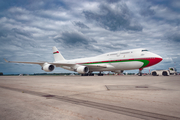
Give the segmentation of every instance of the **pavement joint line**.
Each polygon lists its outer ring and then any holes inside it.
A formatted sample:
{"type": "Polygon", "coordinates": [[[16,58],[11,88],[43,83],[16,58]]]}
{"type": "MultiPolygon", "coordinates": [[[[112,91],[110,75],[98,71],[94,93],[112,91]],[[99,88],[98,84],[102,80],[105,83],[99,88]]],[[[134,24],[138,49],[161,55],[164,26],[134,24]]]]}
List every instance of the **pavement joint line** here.
{"type": "Polygon", "coordinates": [[[105,85],[106,88],[109,92],[109,89],[107,85],[105,85]]]}
{"type": "MultiPolygon", "coordinates": [[[[108,104],[101,103],[90,101],[73,98],[69,98],[69,97],[55,95],[55,96],[51,98],[55,98],[61,101],[67,102],[70,103],[84,106],[92,108],[94,108],[102,110],[119,114],[123,114],[129,116],[145,119],[149,119],[153,118],[165,120],[180,120],[180,118],[178,117],[165,115],[156,113],[148,112],[140,110],[129,108],[128,108],[117,106],[112,105],[108,104]]],[[[48,95],[48,94],[40,92],[33,91],[20,89],[18,88],[13,88],[4,86],[0,86],[2,88],[15,91],[20,92],[24,91],[24,93],[28,93],[29,94],[38,96],[43,97],[42,95],[48,95]]]]}
{"type": "Polygon", "coordinates": [[[65,96],[65,97],[78,95],[84,95],[91,94],[97,92],[101,92],[105,90],[99,90],[101,91],[97,91],[87,92],[75,94],[65,96]]]}

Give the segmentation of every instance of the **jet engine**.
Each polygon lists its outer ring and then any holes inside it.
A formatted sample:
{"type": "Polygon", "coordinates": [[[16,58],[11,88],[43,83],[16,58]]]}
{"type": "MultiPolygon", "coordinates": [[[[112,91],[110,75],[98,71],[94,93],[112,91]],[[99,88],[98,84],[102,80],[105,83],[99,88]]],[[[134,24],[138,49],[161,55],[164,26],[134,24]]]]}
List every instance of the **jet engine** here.
{"type": "Polygon", "coordinates": [[[55,67],[53,67],[55,66],[47,63],[46,63],[42,66],[42,70],[46,71],[44,72],[49,72],[53,71],[55,67]]]}
{"type": "Polygon", "coordinates": [[[85,66],[81,66],[77,68],[76,71],[81,74],[84,74],[89,72],[89,68],[85,66]]]}

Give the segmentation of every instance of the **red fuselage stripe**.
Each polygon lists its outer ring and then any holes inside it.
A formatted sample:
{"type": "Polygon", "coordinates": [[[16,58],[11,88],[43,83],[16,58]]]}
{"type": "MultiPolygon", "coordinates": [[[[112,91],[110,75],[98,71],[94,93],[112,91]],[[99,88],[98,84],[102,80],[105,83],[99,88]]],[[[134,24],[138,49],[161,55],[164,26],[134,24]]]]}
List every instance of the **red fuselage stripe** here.
{"type": "Polygon", "coordinates": [[[152,57],[154,58],[138,58],[124,59],[114,60],[100,61],[89,62],[81,63],[76,63],[79,64],[84,64],[97,63],[101,63],[99,64],[104,63],[111,62],[115,62],[122,61],[120,62],[127,61],[140,60],[148,60],[149,62],[149,64],[143,67],[148,67],[158,63],[163,60],[161,59],[163,58],[158,58],[152,57]]]}

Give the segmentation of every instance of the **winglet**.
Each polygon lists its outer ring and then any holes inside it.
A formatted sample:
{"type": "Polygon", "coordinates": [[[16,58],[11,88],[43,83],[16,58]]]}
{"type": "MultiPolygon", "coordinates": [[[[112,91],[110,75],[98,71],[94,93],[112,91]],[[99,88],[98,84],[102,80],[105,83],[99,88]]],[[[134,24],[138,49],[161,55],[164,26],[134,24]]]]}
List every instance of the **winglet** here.
{"type": "Polygon", "coordinates": [[[10,62],[8,61],[7,61],[4,57],[5,62],[10,62]]]}

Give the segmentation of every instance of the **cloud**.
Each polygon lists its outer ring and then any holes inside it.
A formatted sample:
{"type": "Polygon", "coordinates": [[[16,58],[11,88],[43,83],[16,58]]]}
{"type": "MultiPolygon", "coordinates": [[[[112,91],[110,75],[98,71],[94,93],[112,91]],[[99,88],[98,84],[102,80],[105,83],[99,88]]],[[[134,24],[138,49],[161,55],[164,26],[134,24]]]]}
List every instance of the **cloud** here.
{"type": "Polygon", "coordinates": [[[59,35],[54,37],[54,41],[57,42],[61,42],[69,46],[74,46],[89,45],[90,43],[91,42],[97,42],[94,40],[86,37],[86,36],[79,32],[75,31],[71,32],[66,31],[62,32],[60,36],[59,35]]]}
{"type": "Polygon", "coordinates": [[[173,61],[174,60],[170,57],[166,58],[163,58],[163,63],[172,63],[173,61]]]}
{"type": "Polygon", "coordinates": [[[111,5],[107,4],[100,4],[99,7],[99,11],[94,12],[90,11],[85,11],[84,9],[83,13],[85,17],[88,21],[96,21],[98,25],[108,30],[113,31],[129,30],[136,31],[140,31],[142,30],[142,26],[135,20],[133,20],[131,13],[126,4],[119,2],[121,3],[111,5]]]}
{"type": "Polygon", "coordinates": [[[56,0],[50,0],[52,1],[44,0],[46,1],[40,0],[36,1],[28,0],[24,1],[20,0],[13,1],[15,0],[11,0],[5,1],[7,0],[1,0],[0,3],[0,9],[4,10],[9,8],[12,7],[16,6],[19,7],[25,7],[30,10],[34,10],[45,9],[43,10],[52,9],[56,9],[60,7],[62,7],[64,9],[69,9],[68,4],[67,6],[66,1],[60,0],[62,1],[56,0]]]}
{"type": "Polygon", "coordinates": [[[179,9],[180,3],[180,1],[178,0],[174,0],[168,1],[170,0],[165,0],[161,1],[161,0],[160,1],[152,0],[153,1],[149,1],[154,5],[156,5],[168,8],[169,9],[176,12],[180,12],[180,7],[179,9]]]}
{"type": "Polygon", "coordinates": [[[2,32],[0,32],[0,37],[7,37],[7,34],[2,32]]]}
{"type": "MultiPolygon", "coordinates": [[[[89,57],[108,52],[138,48],[147,48],[152,52],[161,56],[166,59],[155,66],[152,66],[152,68],[158,67],[166,69],[170,66],[173,66],[171,59],[177,63],[177,67],[180,69],[178,62],[180,60],[180,56],[177,56],[180,52],[179,48],[180,44],[179,40],[180,38],[180,21],[179,23],[180,13],[179,0],[160,0],[156,1],[140,0],[107,0],[103,1],[87,0],[81,0],[78,2],[67,0],[57,0],[45,1],[41,0],[37,1],[28,0],[24,1],[20,0],[12,1],[14,0],[0,0],[0,40],[1,44],[0,51],[0,62],[4,62],[3,58],[7,58],[8,60],[25,61],[53,61],[52,46],[56,46],[61,51],[65,58],[76,58],[89,57]]],[[[5,63],[0,69],[0,71],[8,70],[11,72],[16,72],[17,66],[22,67],[19,71],[34,71],[45,72],[40,70],[40,66],[34,67],[28,66],[28,67],[17,65],[15,67],[10,67],[14,65],[5,63]]],[[[62,71],[59,67],[55,72],[62,71]]]]}
{"type": "Polygon", "coordinates": [[[167,38],[169,41],[180,42],[180,33],[174,33],[172,34],[167,36],[167,38]]]}
{"type": "Polygon", "coordinates": [[[77,31],[73,31],[69,32],[67,31],[62,32],[60,35],[55,36],[53,39],[55,42],[63,44],[63,45],[66,49],[67,47],[73,49],[71,48],[75,49],[74,48],[78,49],[80,48],[86,50],[90,50],[90,51],[92,50],[98,52],[102,52],[102,50],[94,44],[98,43],[97,42],[97,41],[92,38],[90,38],[86,37],[83,33],[77,31]]]}
{"type": "Polygon", "coordinates": [[[79,22],[74,21],[73,23],[74,25],[79,27],[82,28],[89,29],[89,27],[83,23],[79,21],[79,22]]]}
{"type": "Polygon", "coordinates": [[[117,42],[116,44],[111,42],[105,44],[103,44],[102,47],[107,50],[108,49],[111,51],[119,50],[117,51],[124,49],[128,47],[128,44],[125,44],[117,42]]]}
{"type": "Polygon", "coordinates": [[[15,34],[22,35],[27,37],[31,37],[31,34],[28,32],[24,30],[16,29],[18,28],[13,28],[12,30],[15,34]]]}
{"type": "Polygon", "coordinates": [[[162,21],[168,23],[175,24],[179,24],[180,14],[179,16],[180,8],[177,7],[180,2],[179,0],[172,0],[168,1],[170,0],[157,1],[151,0],[153,1],[149,1],[144,4],[140,4],[141,10],[141,15],[149,16],[156,21],[162,21]]]}
{"type": "Polygon", "coordinates": [[[155,14],[155,12],[152,8],[151,10],[151,6],[147,6],[149,7],[145,7],[141,8],[140,14],[146,17],[147,16],[151,16],[155,14]]]}
{"type": "Polygon", "coordinates": [[[122,0],[105,0],[109,3],[116,3],[122,0]]]}

